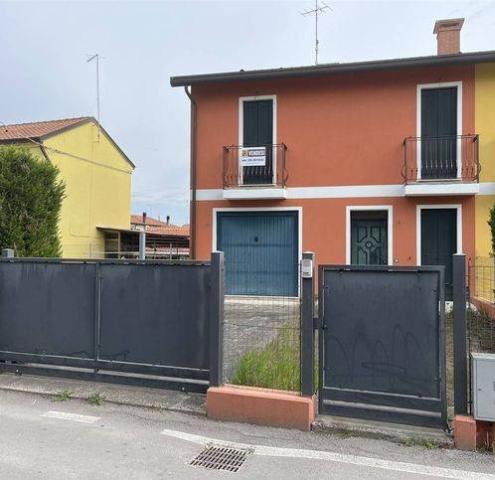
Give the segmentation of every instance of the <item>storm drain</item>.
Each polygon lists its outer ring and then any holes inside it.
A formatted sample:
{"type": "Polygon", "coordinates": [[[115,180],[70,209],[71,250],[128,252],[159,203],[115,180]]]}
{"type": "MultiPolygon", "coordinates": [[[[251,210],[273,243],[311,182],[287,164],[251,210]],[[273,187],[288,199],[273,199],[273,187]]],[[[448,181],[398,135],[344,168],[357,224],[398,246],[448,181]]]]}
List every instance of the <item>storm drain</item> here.
{"type": "Polygon", "coordinates": [[[202,452],[193,459],[189,464],[192,466],[196,466],[214,470],[220,470],[232,472],[237,472],[244,463],[250,451],[228,447],[208,445],[204,448],[202,452]]]}

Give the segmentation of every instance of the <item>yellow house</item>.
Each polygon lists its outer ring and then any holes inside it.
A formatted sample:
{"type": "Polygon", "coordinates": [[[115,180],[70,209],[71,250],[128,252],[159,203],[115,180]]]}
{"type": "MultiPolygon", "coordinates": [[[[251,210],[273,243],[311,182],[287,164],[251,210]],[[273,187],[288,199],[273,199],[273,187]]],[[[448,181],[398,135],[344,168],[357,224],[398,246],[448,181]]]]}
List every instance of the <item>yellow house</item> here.
{"type": "Polygon", "coordinates": [[[476,130],[479,135],[479,159],[481,167],[480,176],[480,188],[485,188],[489,194],[479,195],[475,199],[476,221],[476,230],[475,235],[476,255],[478,263],[486,261],[491,253],[491,232],[487,223],[490,209],[495,203],[494,187],[495,183],[495,63],[476,64],[475,79],[475,116],[476,130]]]}
{"type": "Polygon", "coordinates": [[[5,125],[0,128],[0,143],[21,145],[31,149],[41,158],[50,161],[59,168],[60,175],[66,186],[65,197],[62,205],[59,224],[59,231],[62,249],[62,256],[66,258],[103,258],[105,250],[105,234],[102,228],[123,229],[130,229],[131,178],[135,166],[109,135],[92,116],[68,119],[10,125],[5,125]]]}

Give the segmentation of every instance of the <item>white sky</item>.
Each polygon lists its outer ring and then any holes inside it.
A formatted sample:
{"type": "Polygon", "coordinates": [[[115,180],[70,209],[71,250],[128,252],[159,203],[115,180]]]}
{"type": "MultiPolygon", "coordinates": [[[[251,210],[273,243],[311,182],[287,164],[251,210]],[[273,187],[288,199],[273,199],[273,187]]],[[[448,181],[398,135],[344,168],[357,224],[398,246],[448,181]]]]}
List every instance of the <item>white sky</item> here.
{"type": "MultiPolygon", "coordinates": [[[[16,123],[96,114],[94,64],[86,64],[87,54],[98,52],[105,58],[101,63],[102,124],[137,166],[133,179],[133,212],[144,211],[153,216],[170,214],[174,223],[188,222],[189,148],[189,103],[182,88],[171,89],[168,78],[174,75],[313,64],[314,20],[301,16],[300,12],[313,6],[313,1],[244,1],[80,2],[0,1],[0,122],[16,123]]],[[[327,0],[333,10],[320,19],[320,63],[428,55],[436,53],[436,41],[432,31],[436,19],[466,17],[461,37],[461,51],[495,50],[495,1],[333,1],[327,0]]]]}

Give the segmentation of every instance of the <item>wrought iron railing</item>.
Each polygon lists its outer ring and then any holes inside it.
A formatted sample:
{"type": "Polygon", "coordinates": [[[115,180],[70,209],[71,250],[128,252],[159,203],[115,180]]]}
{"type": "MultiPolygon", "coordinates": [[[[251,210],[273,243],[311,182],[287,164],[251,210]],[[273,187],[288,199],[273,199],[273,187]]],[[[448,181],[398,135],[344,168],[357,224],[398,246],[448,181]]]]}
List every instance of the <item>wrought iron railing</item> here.
{"type": "Polygon", "coordinates": [[[237,145],[223,146],[223,178],[224,188],[262,186],[268,186],[285,187],[288,176],[286,168],[286,157],[287,145],[281,144],[249,147],[237,145]]]}
{"type": "Polygon", "coordinates": [[[420,181],[437,181],[454,180],[466,182],[478,182],[480,169],[479,158],[479,136],[474,134],[458,135],[432,137],[408,137],[404,139],[404,162],[402,174],[406,183],[412,183],[420,181]]]}

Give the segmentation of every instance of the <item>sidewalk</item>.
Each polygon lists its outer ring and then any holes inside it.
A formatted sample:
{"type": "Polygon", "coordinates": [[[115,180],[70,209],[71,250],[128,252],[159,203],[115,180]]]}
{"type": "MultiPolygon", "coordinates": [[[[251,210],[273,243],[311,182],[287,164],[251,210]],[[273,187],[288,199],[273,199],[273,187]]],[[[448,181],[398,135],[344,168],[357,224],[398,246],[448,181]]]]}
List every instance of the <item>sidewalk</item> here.
{"type": "Polygon", "coordinates": [[[133,406],[166,410],[201,415],[205,415],[205,395],[164,389],[158,389],[89,381],[68,379],[56,377],[11,374],[3,372],[0,376],[0,391],[5,390],[38,394],[55,397],[63,393],[70,394],[70,398],[80,399],[84,400],[98,392],[105,402],[133,406]]]}
{"type": "MultiPolygon", "coordinates": [[[[11,373],[0,373],[0,396],[2,390],[13,391],[55,397],[64,394],[70,394],[70,398],[86,400],[97,392],[102,397],[104,402],[129,406],[140,407],[206,416],[205,394],[191,393],[172,390],[131,386],[119,384],[60,378],[61,377],[36,376],[27,374],[19,375],[11,373]]],[[[431,448],[452,446],[452,439],[444,432],[433,429],[368,421],[323,415],[319,415],[313,427],[313,432],[317,434],[380,439],[407,445],[420,445],[431,448]]]]}

